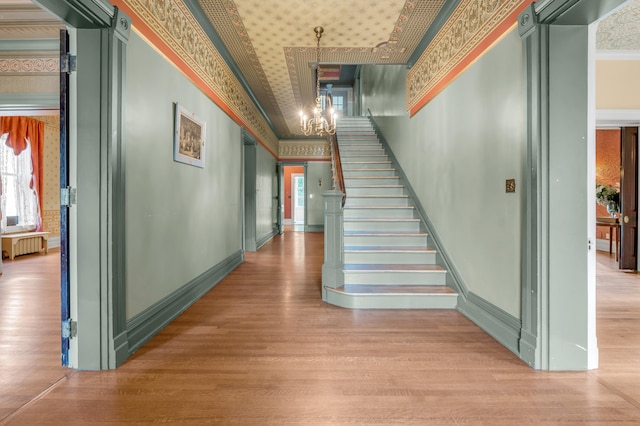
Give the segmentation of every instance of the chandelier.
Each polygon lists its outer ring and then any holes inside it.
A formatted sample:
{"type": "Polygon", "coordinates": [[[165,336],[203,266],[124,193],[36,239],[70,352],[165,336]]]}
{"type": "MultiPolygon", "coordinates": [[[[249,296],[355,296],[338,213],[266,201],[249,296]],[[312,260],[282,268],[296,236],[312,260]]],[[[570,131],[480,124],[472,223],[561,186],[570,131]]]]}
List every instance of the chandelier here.
{"type": "Polygon", "coordinates": [[[316,92],[315,105],[310,119],[302,110],[300,113],[300,127],[304,135],[308,136],[314,133],[319,136],[333,135],[336,131],[336,114],[332,106],[330,95],[325,97],[326,101],[327,111],[322,110],[322,101],[320,93],[320,82],[319,78],[320,58],[320,40],[324,29],[320,25],[314,28],[317,43],[316,48],[316,92]]]}

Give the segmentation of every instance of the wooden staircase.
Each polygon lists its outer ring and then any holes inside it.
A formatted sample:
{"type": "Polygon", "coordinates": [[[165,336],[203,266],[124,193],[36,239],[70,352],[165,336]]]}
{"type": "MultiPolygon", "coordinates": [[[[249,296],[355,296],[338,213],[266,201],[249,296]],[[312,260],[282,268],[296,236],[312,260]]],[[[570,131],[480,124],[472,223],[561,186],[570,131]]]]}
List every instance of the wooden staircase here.
{"type": "Polygon", "coordinates": [[[454,309],[457,301],[457,293],[445,285],[447,272],[436,263],[436,253],[429,245],[428,237],[403,184],[387,155],[368,119],[359,117],[343,117],[338,124],[337,135],[347,198],[343,213],[344,245],[344,285],[334,289],[326,287],[326,302],[350,308],[409,309],[454,309]]]}

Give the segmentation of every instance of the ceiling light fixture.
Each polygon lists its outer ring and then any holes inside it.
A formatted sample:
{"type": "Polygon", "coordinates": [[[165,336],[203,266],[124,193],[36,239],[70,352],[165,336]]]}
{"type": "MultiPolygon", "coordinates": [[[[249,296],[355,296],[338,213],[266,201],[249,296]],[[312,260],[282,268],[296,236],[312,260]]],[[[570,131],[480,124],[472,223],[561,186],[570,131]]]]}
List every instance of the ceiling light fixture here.
{"type": "Polygon", "coordinates": [[[336,114],[332,107],[331,96],[325,96],[325,103],[328,111],[323,110],[322,105],[322,100],[320,92],[320,40],[324,29],[320,25],[314,28],[317,43],[316,48],[316,91],[315,106],[313,109],[312,115],[309,119],[303,110],[300,113],[300,127],[304,135],[308,136],[314,133],[319,136],[333,135],[336,131],[336,114]]]}

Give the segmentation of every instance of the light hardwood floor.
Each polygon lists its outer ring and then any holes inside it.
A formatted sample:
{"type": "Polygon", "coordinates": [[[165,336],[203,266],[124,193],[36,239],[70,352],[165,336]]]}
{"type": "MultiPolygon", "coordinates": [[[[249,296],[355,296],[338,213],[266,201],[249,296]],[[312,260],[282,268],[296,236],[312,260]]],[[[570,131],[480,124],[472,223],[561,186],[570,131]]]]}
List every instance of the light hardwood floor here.
{"type": "Polygon", "coordinates": [[[615,270],[615,258],[598,254],[598,332],[601,368],[587,372],[535,372],[456,311],[352,311],[324,304],[320,298],[320,270],[323,254],[321,233],[290,232],[269,242],[257,254],[247,254],[246,262],[115,371],[72,371],[59,367],[57,255],[29,256],[5,263],[0,283],[0,419],[0,423],[15,425],[68,424],[137,424],[171,422],[261,425],[384,424],[556,424],[561,423],[640,424],[640,276],[615,270]]]}

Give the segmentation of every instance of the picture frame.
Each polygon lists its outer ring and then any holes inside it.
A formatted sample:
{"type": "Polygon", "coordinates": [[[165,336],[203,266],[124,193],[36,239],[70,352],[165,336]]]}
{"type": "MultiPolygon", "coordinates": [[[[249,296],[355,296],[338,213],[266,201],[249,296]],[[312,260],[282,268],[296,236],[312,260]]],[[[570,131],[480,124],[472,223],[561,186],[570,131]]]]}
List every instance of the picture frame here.
{"type": "Polygon", "coordinates": [[[174,144],[174,161],[183,163],[202,168],[205,168],[206,128],[206,122],[202,120],[182,106],[176,102],[175,105],[175,121],[174,144]]]}

